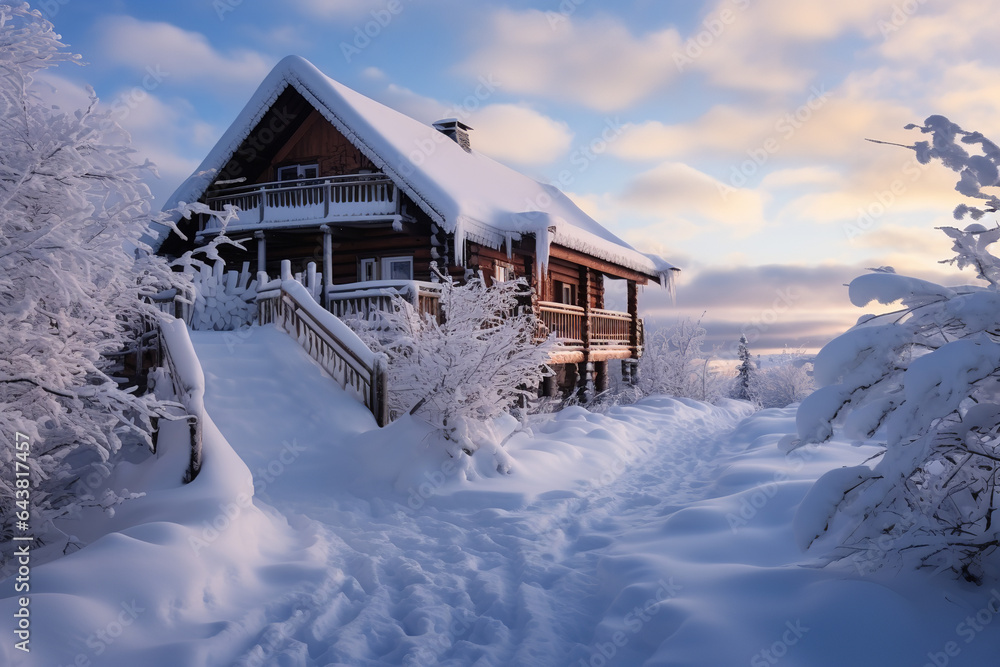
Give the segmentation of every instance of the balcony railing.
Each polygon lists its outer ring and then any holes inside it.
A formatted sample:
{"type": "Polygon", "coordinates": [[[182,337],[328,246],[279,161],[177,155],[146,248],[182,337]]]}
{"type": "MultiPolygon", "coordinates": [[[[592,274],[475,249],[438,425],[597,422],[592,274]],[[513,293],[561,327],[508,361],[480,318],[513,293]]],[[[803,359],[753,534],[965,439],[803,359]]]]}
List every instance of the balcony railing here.
{"type": "MultiPolygon", "coordinates": [[[[538,301],[538,311],[543,327],[539,334],[541,338],[553,332],[562,352],[582,352],[587,350],[609,359],[632,355],[632,317],[627,313],[602,309],[590,309],[589,316],[583,307],[553,302],[538,301]]],[[[638,320],[635,338],[638,343],[636,353],[640,354],[643,343],[643,332],[642,321],[638,320]]]]}
{"type": "Polygon", "coordinates": [[[381,280],[331,286],[327,288],[327,308],[339,318],[356,317],[367,320],[373,312],[392,310],[394,297],[402,297],[414,306],[420,313],[429,314],[438,319],[441,314],[440,303],[441,285],[436,283],[410,280],[381,280]]]}
{"type": "MultiPolygon", "coordinates": [[[[273,224],[312,222],[316,223],[363,219],[367,217],[392,217],[398,213],[398,193],[392,181],[383,174],[339,176],[317,179],[264,183],[218,190],[206,199],[210,209],[221,211],[226,204],[240,208],[239,222],[231,223],[231,227],[250,227],[273,224]]],[[[214,218],[207,223],[206,230],[216,229],[219,223],[214,218]]]]}

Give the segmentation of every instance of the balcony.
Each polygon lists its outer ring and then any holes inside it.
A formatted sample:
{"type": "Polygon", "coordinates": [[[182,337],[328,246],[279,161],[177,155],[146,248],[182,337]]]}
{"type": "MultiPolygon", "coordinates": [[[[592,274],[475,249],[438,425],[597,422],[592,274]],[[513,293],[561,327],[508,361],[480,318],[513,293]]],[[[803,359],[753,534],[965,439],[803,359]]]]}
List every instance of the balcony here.
{"type": "MultiPolygon", "coordinates": [[[[539,341],[554,333],[557,345],[551,356],[551,363],[578,363],[585,360],[596,361],[633,358],[641,354],[643,342],[643,320],[637,320],[634,339],[632,333],[632,317],[627,313],[601,309],[590,309],[589,314],[582,307],[540,300],[537,304],[540,327],[536,337],[539,341]]],[[[430,314],[441,321],[442,313],[440,306],[441,284],[422,281],[397,281],[382,280],[329,286],[326,292],[327,309],[340,318],[358,317],[366,320],[377,312],[391,309],[394,297],[402,297],[422,313],[430,314]]]]}
{"type": "Polygon", "coordinates": [[[584,361],[585,357],[592,361],[601,361],[613,359],[628,359],[641,353],[643,333],[642,320],[636,320],[636,330],[633,338],[633,319],[628,313],[601,309],[590,309],[588,313],[583,307],[553,302],[538,301],[539,317],[543,325],[538,337],[554,334],[559,347],[553,354],[553,363],[578,363],[584,361]]]}
{"type": "MultiPolygon", "coordinates": [[[[317,179],[263,183],[219,190],[207,197],[206,203],[213,210],[222,211],[227,204],[240,209],[239,219],[229,224],[229,229],[241,230],[367,220],[372,219],[392,219],[399,213],[398,193],[392,181],[383,174],[369,174],[332,177],[317,179]]],[[[206,225],[204,231],[219,230],[218,221],[213,218],[206,225]]]]}

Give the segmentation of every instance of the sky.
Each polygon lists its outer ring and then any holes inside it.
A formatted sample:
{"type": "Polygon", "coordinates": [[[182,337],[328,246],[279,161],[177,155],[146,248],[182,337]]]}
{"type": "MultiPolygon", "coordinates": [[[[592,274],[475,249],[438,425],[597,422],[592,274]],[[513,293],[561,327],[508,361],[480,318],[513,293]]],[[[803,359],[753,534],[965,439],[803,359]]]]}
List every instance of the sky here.
{"type": "Polygon", "coordinates": [[[87,65],[64,65],[46,75],[64,104],[84,104],[88,84],[132,136],[140,157],[156,163],[159,175],[148,182],[161,202],[195,169],[270,70],[286,54],[302,55],[332,78],[424,122],[457,116],[473,127],[472,147],[542,181],[557,184],[599,222],[644,252],[656,252],[682,269],[675,302],[655,286],[646,288],[639,301],[648,326],[668,325],[683,317],[700,318],[723,356],[730,354],[742,330],[756,353],[788,348],[815,350],[867,312],[849,304],[845,284],[869,267],[892,266],[899,272],[950,284],[974,282],[975,276],[938,263],[952,256],[946,236],[934,227],[957,224],[950,213],[962,198],[954,189],[955,175],[939,164],[918,165],[911,150],[868,142],[866,138],[909,144],[925,137],[903,127],[936,113],[1000,141],[1000,64],[993,41],[1000,30],[1000,6],[980,0],[631,0],[478,1],[474,0],[289,0],[280,4],[240,0],[176,0],[166,3],[131,0],[45,0],[34,3],[87,65]]]}

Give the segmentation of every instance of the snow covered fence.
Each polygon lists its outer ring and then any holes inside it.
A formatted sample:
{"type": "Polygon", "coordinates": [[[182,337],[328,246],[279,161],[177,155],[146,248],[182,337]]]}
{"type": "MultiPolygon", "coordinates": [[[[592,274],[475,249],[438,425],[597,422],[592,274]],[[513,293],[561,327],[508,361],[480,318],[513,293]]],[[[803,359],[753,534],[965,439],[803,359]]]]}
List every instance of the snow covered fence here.
{"type": "Polygon", "coordinates": [[[282,280],[268,281],[265,274],[259,274],[258,317],[259,324],[274,323],[295,338],[307,353],[343,388],[355,397],[373,413],[379,426],[383,426],[389,422],[386,379],[387,375],[387,361],[384,355],[376,354],[342,321],[317,303],[306,287],[290,278],[287,260],[282,263],[282,280]]]}
{"type": "Polygon", "coordinates": [[[201,469],[202,459],[202,423],[205,415],[204,398],[205,385],[204,374],[193,347],[186,325],[183,320],[175,319],[168,320],[164,318],[160,322],[160,338],[162,350],[162,359],[171,379],[175,396],[188,413],[191,437],[191,450],[189,466],[184,479],[185,483],[192,481],[201,469]]]}

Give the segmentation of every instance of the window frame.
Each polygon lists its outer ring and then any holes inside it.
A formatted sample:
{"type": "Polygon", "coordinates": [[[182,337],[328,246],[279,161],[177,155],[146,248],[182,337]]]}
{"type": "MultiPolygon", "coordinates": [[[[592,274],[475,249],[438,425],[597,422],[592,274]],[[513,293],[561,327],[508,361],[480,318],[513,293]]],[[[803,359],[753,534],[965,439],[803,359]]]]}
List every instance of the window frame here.
{"type": "Polygon", "coordinates": [[[392,257],[383,257],[380,262],[381,276],[383,280],[413,280],[414,270],[414,265],[413,256],[394,256],[392,257]],[[408,266],[408,277],[404,278],[392,278],[392,264],[397,263],[406,262],[408,266]]]}

